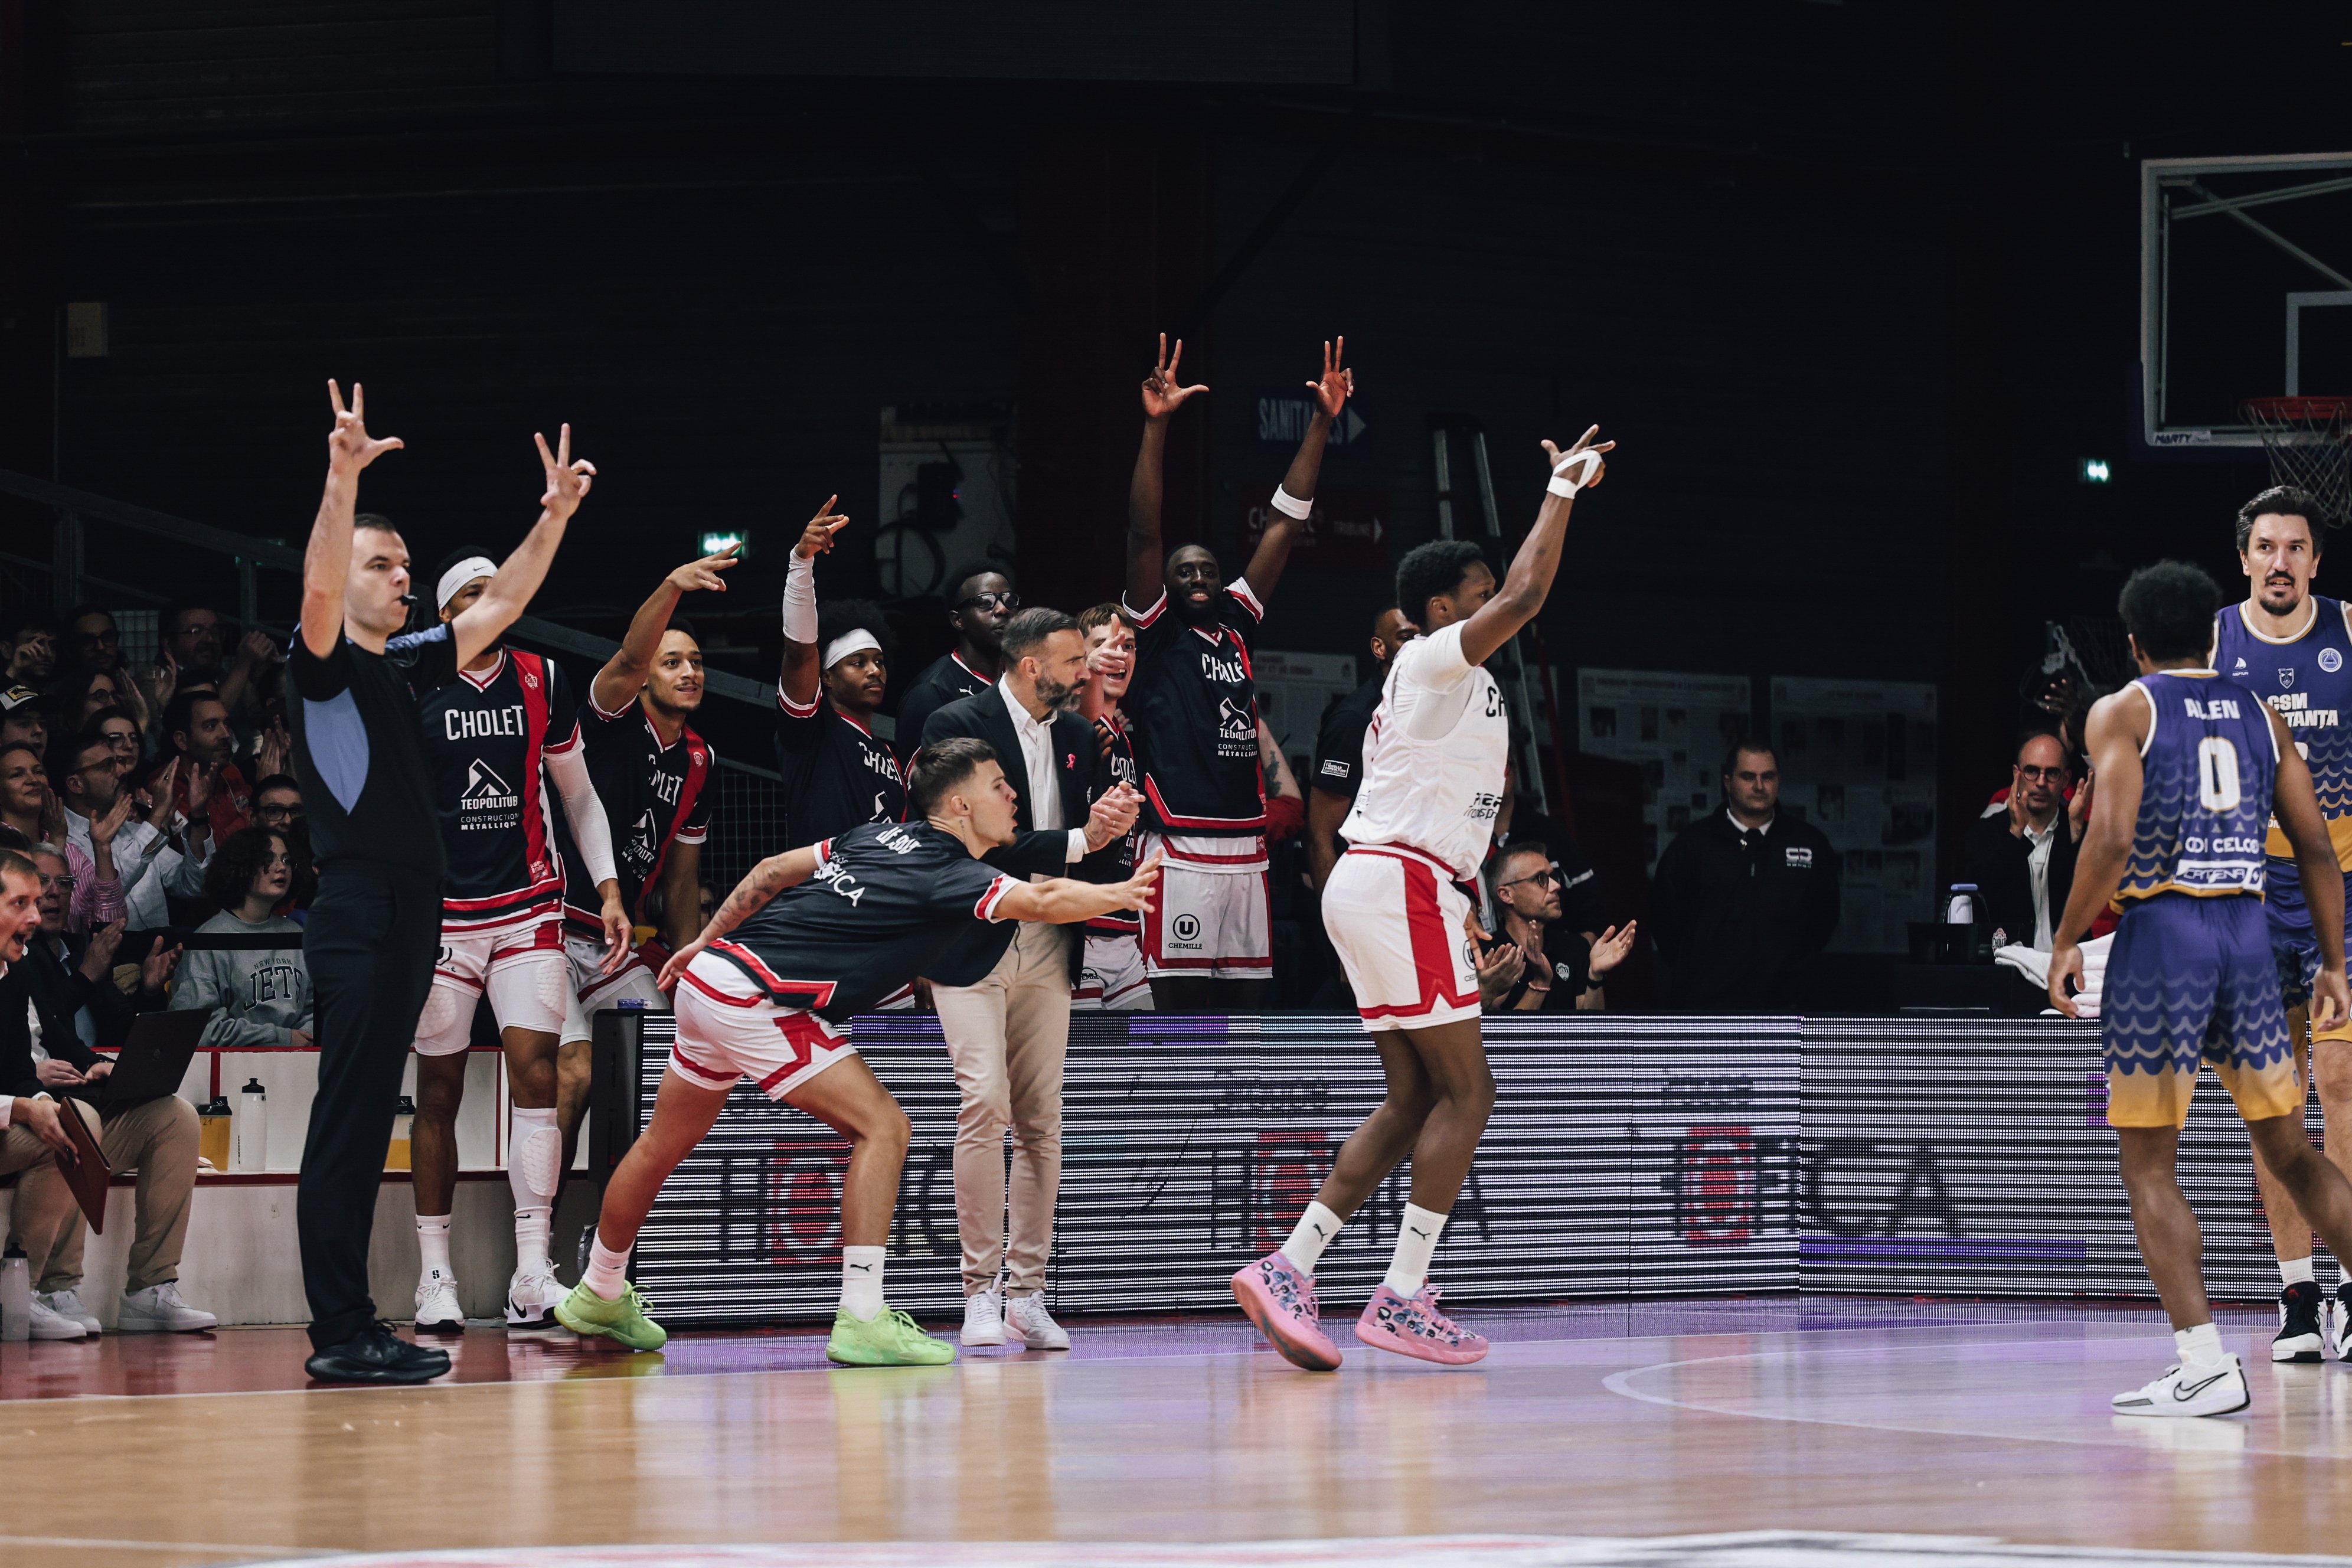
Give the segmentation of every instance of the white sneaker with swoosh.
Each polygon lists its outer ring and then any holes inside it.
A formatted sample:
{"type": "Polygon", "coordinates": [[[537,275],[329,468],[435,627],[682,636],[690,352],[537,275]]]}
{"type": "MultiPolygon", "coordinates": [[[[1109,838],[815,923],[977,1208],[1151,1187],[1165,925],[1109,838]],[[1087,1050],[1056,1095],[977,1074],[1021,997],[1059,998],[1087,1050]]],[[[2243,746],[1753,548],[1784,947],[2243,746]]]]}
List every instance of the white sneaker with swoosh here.
{"type": "Polygon", "coordinates": [[[2240,1359],[2231,1353],[2218,1363],[2191,1367],[2173,1365],[2160,1377],[2140,1388],[2115,1395],[2110,1405],[2117,1415],[2158,1417],[2204,1416],[2228,1414],[2246,1408],[2252,1400],[2240,1359]]]}

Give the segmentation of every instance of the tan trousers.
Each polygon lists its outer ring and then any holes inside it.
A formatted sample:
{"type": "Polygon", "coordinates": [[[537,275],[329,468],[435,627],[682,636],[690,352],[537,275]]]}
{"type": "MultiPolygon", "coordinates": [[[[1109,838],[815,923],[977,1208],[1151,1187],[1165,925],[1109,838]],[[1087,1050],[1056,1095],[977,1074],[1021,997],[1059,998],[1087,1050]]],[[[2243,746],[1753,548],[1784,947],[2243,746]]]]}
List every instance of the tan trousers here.
{"type": "Polygon", "coordinates": [[[934,996],[961,1097],[952,1168],[965,1295],[991,1289],[1001,1268],[1008,1274],[1007,1293],[1022,1297],[1042,1291],[1051,1250],[1061,1159],[1062,1090],[1071,1009],[1067,956],[1072,931],[1058,926],[1023,921],[1004,956],[984,980],[971,987],[934,987],[934,996]],[[1008,1240],[1005,1132],[1013,1133],[1008,1240]]]}
{"type": "MultiPolygon", "coordinates": [[[[134,1240],[129,1255],[125,1290],[132,1293],[175,1279],[185,1241],[198,1158],[199,1121],[194,1106],[175,1093],[114,1112],[103,1119],[82,1100],[60,1100],[60,1115],[77,1110],[92,1131],[112,1173],[136,1169],[134,1240]]],[[[23,1170],[13,1209],[12,1233],[27,1255],[37,1290],[46,1293],[78,1288],[81,1279],[86,1222],[49,1150],[29,1131],[12,1125],[0,1150],[0,1173],[23,1170]]]]}

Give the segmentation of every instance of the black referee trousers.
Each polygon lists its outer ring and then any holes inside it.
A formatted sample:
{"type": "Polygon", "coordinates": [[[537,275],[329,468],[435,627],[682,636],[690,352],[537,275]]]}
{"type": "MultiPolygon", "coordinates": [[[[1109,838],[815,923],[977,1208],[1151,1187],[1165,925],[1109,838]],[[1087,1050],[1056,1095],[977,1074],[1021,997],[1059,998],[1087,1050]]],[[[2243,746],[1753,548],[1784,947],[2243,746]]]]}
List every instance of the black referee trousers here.
{"type": "Polygon", "coordinates": [[[332,868],[322,874],[302,943],[312,983],[320,1079],[310,1119],[298,1189],[298,1229],[313,1347],[323,1350],[350,1341],[377,1318],[367,1275],[371,1237],[402,1077],[432,977],[442,919],[439,879],[398,881],[332,868]]]}

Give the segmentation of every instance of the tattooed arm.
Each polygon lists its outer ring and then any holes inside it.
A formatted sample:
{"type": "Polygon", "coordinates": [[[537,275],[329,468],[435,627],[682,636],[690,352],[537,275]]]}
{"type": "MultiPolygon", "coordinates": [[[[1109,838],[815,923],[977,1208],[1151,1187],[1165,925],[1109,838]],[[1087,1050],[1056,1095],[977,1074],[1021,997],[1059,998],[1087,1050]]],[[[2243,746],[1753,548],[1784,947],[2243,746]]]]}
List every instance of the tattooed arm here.
{"type": "Polygon", "coordinates": [[[713,942],[727,934],[780,893],[810,879],[818,861],[815,847],[803,847],[761,861],[716,910],[709,923],[695,940],[677,950],[663,968],[657,983],[665,992],[674,987],[692,959],[713,942]]]}

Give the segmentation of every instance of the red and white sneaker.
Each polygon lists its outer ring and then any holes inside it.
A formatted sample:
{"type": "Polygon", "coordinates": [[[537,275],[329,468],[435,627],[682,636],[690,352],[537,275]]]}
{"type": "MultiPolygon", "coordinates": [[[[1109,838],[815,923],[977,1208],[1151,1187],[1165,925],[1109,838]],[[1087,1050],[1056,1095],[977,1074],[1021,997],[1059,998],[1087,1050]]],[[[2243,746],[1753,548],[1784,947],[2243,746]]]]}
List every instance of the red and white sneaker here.
{"type": "Polygon", "coordinates": [[[1485,1337],[1459,1326],[1437,1310],[1438,1288],[1425,1282],[1420,1292],[1407,1299],[1383,1283],[1377,1289],[1355,1326],[1358,1338],[1367,1344],[1418,1359],[1445,1364],[1465,1364],[1484,1359],[1491,1346],[1485,1337]]]}
{"type": "Polygon", "coordinates": [[[1313,1277],[1301,1271],[1278,1250],[1238,1271],[1232,1279],[1232,1291],[1251,1321],[1285,1358],[1305,1370],[1328,1372],[1339,1368],[1342,1357],[1338,1348],[1321,1329],[1313,1277]]]}

